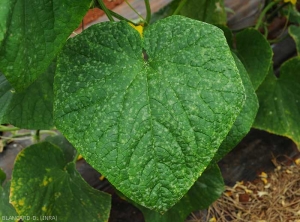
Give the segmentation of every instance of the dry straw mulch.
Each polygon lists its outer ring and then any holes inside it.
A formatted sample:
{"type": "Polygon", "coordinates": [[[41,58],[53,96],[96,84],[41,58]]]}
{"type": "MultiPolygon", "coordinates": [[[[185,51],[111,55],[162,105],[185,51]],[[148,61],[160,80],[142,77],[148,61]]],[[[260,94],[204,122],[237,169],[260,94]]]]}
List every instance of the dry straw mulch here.
{"type": "Polygon", "coordinates": [[[292,165],[287,166],[284,164],[279,164],[275,159],[273,162],[276,167],[275,170],[268,175],[263,172],[259,175],[258,179],[252,182],[239,182],[233,187],[226,187],[225,191],[220,198],[209,207],[207,211],[203,211],[192,219],[188,220],[190,222],[194,221],[201,222],[225,222],[229,221],[246,222],[300,222],[300,159],[296,159],[292,165]]]}

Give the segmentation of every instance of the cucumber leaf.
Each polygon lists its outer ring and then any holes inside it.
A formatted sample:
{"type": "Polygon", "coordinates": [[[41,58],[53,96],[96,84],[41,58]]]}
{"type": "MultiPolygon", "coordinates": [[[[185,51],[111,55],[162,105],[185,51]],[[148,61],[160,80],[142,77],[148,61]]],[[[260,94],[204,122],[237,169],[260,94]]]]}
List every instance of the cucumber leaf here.
{"type": "Polygon", "coordinates": [[[13,206],[9,203],[9,197],[10,181],[9,181],[4,184],[3,183],[6,177],[6,176],[3,170],[0,167],[0,217],[2,220],[3,221],[9,221],[13,222],[17,221],[14,219],[17,218],[18,215],[16,211],[13,206]]]}
{"type": "Polygon", "coordinates": [[[288,30],[290,35],[294,40],[295,42],[298,55],[300,55],[300,28],[299,26],[291,25],[288,30]]]}
{"type": "Polygon", "coordinates": [[[47,71],[42,74],[33,84],[24,91],[19,93],[15,91],[7,80],[4,75],[0,74],[0,105],[2,108],[0,111],[0,124],[8,123],[13,125],[17,127],[28,129],[48,129],[54,127],[53,118],[53,83],[56,64],[54,61],[49,67],[47,71]]]}
{"type": "Polygon", "coordinates": [[[250,130],[255,119],[258,109],[258,99],[255,92],[246,70],[241,62],[236,55],[232,53],[234,58],[242,80],[245,88],[246,100],[244,106],[242,110],[238,116],[233,126],[224,141],[223,141],[214,158],[215,163],[220,160],[240,142],[247,134],[250,130]]]}
{"type": "Polygon", "coordinates": [[[45,1],[35,0],[28,1],[20,0],[0,0],[0,69],[14,89],[18,92],[23,91],[43,73],[45,72],[72,32],[77,28],[86,12],[89,8],[91,0],[83,0],[79,1],[67,0],[43,0],[45,1]]]}
{"type": "Polygon", "coordinates": [[[245,97],[242,81],[222,31],[216,27],[205,23],[180,16],[172,16],[154,23],[144,31],[143,37],[126,22],[103,23],[92,26],[80,35],[69,40],[65,48],[58,58],[58,65],[55,77],[55,89],[54,116],[57,127],[93,167],[100,172],[119,190],[134,201],[148,208],[164,212],[180,200],[204,171],[212,159],[221,143],[229,132],[244,103],[245,97]]]}
{"type": "Polygon", "coordinates": [[[267,75],[272,62],[272,57],[273,53],[271,48],[268,42],[262,34],[258,31],[254,29],[250,28],[244,30],[240,32],[236,35],[236,52],[239,58],[243,64],[247,71],[254,88],[256,90],[263,81],[267,75]]]}
{"type": "Polygon", "coordinates": [[[136,204],[135,204],[142,212],[144,216],[146,222],[183,222],[190,213],[197,210],[205,209],[211,205],[214,201],[218,199],[224,190],[225,185],[224,184],[222,175],[217,164],[212,164],[205,170],[201,176],[179,202],[166,212],[167,213],[162,214],[136,204]]]}
{"type": "Polygon", "coordinates": [[[48,142],[35,144],[21,151],[18,155],[15,162],[10,189],[10,201],[15,208],[19,215],[23,215],[30,216],[34,222],[34,216],[51,216],[57,220],[66,222],[71,221],[107,221],[109,216],[111,197],[107,194],[94,189],[85,182],[75,168],[75,163],[66,161],[62,149],[48,142]]]}
{"type": "MultiPolygon", "coordinates": [[[[226,13],[224,5],[224,0],[188,0],[177,14],[194,19],[212,24],[221,24],[225,25],[227,17],[226,18],[226,13]]],[[[160,19],[164,18],[173,14],[182,1],[180,0],[174,0],[165,6],[157,12],[153,14],[151,21],[152,23],[160,19]]]]}
{"type": "Polygon", "coordinates": [[[280,72],[280,76],[278,79],[271,70],[263,83],[257,91],[260,107],[254,123],[253,127],[283,136],[285,136],[291,139],[300,147],[300,130],[299,126],[300,112],[300,74],[298,70],[300,70],[300,58],[299,56],[286,61],[281,67],[280,72]]]}

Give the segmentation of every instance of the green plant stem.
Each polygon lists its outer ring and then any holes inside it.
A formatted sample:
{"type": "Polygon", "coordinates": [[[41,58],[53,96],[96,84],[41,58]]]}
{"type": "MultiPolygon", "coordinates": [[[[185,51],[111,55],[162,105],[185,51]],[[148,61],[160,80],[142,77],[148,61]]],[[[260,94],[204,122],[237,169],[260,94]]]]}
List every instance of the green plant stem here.
{"type": "Polygon", "coordinates": [[[113,22],[114,20],[111,14],[110,13],[110,12],[103,2],[102,0],[97,0],[101,8],[107,16],[109,20],[113,22]]]}
{"type": "Polygon", "coordinates": [[[36,130],[35,137],[34,136],[35,141],[40,142],[40,130],[36,130]]]}
{"type": "Polygon", "coordinates": [[[258,30],[262,24],[263,22],[263,20],[267,12],[275,5],[279,3],[279,0],[275,1],[273,1],[267,5],[261,13],[256,24],[255,29],[258,30]]]}
{"type": "Polygon", "coordinates": [[[80,155],[78,151],[76,151],[76,154],[73,160],[73,162],[75,165],[79,156],[80,155]]]}
{"type": "Polygon", "coordinates": [[[151,9],[150,5],[149,0],[144,0],[146,8],[147,13],[146,20],[147,24],[149,24],[151,19],[151,9]]]}
{"type": "Polygon", "coordinates": [[[5,132],[11,131],[15,131],[20,130],[20,128],[14,127],[12,127],[0,125],[0,131],[5,132]]]}
{"type": "Polygon", "coordinates": [[[289,21],[290,11],[291,11],[289,7],[287,18],[284,26],[281,32],[277,37],[276,39],[272,40],[269,41],[270,44],[279,42],[283,39],[287,37],[288,36],[283,36],[285,32],[285,31],[287,28],[289,21]]]}
{"type": "Polygon", "coordinates": [[[49,134],[54,136],[59,134],[53,130],[41,130],[40,132],[41,136],[43,134],[49,134]]]}
{"type": "Polygon", "coordinates": [[[127,0],[125,0],[126,4],[140,17],[145,23],[147,21],[135,10],[127,0]]]}
{"type": "Polygon", "coordinates": [[[276,15],[276,13],[284,7],[290,3],[284,3],[282,4],[272,12],[272,14],[268,17],[267,21],[271,21],[276,15]]]}
{"type": "Polygon", "coordinates": [[[126,18],[121,15],[110,10],[109,10],[112,16],[120,20],[124,20],[135,25],[139,25],[126,18]]]}
{"type": "MultiPolygon", "coordinates": [[[[27,133],[13,134],[12,136],[8,137],[4,136],[0,136],[0,139],[4,139],[5,141],[22,140],[29,138],[36,137],[37,135],[37,131],[35,135],[34,135],[31,133],[27,133]]],[[[57,135],[57,133],[55,131],[51,130],[39,130],[39,137],[44,134],[57,135]]]]}
{"type": "Polygon", "coordinates": [[[21,139],[28,138],[32,137],[32,134],[30,133],[25,133],[21,134],[17,134],[9,137],[4,136],[0,136],[1,139],[12,140],[19,139],[17,140],[21,139]]]}
{"type": "Polygon", "coordinates": [[[185,4],[186,4],[187,0],[182,0],[179,4],[175,11],[174,11],[173,15],[177,15],[181,10],[185,4]]]}

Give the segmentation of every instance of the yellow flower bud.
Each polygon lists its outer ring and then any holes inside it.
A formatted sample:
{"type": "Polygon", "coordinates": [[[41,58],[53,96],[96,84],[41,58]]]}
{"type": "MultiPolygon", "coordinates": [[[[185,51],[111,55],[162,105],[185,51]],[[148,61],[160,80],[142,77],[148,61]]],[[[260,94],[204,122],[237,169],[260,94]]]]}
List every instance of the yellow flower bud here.
{"type": "Polygon", "coordinates": [[[138,31],[141,37],[143,37],[143,28],[145,28],[141,25],[136,26],[131,23],[128,24],[134,28],[134,29],[138,31]]]}

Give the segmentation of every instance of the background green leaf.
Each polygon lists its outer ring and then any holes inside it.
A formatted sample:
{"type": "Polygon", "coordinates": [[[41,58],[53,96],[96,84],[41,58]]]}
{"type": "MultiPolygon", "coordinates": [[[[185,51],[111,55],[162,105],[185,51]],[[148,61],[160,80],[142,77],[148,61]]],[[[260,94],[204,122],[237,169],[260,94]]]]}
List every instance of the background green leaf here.
{"type": "Polygon", "coordinates": [[[250,28],[251,29],[246,29],[240,32],[236,36],[236,46],[237,54],[247,71],[254,88],[256,90],[263,81],[268,73],[269,69],[271,65],[273,52],[268,42],[265,38],[261,33],[254,29],[250,28]]]}
{"type": "MultiPolygon", "coordinates": [[[[179,14],[190,18],[206,22],[212,24],[221,24],[225,25],[226,23],[226,14],[223,0],[188,0],[180,11],[179,14]]],[[[178,6],[180,4],[181,0],[174,0],[164,7],[159,11],[152,16],[152,22],[154,22],[165,17],[173,15],[173,14],[178,6]]]]}
{"type": "Polygon", "coordinates": [[[300,55],[300,27],[298,26],[293,25],[289,26],[289,30],[288,28],[289,33],[294,40],[296,44],[296,47],[298,55],[300,55]]]}
{"type": "Polygon", "coordinates": [[[244,103],[244,88],[234,61],[222,31],[214,26],[180,16],[173,16],[157,22],[144,31],[143,41],[138,32],[125,22],[111,23],[102,23],[91,27],[80,35],[71,39],[59,57],[55,81],[55,93],[54,114],[57,127],[92,166],[100,172],[118,189],[127,196],[143,206],[163,212],[176,203],[190,188],[207,167],[221,143],[231,128],[244,103]],[[143,48],[148,56],[147,60],[143,60],[142,54],[143,48]]]}
{"type": "Polygon", "coordinates": [[[15,92],[14,90],[4,76],[5,75],[0,74],[0,107],[2,107],[0,110],[0,124],[8,123],[16,126],[21,128],[32,129],[48,129],[53,127],[53,86],[54,74],[56,65],[57,64],[53,62],[49,67],[47,71],[40,76],[33,84],[24,91],[20,93],[15,92]]]}
{"type": "Polygon", "coordinates": [[[246,100],[244,106],[242,110],[238,116],[233,126],[224,141],[223,141],[214,158],[215,163],[220,160],[231,150],[241,141],[251,128],[256,116],[258,109],[258,99],[255,92],[252,84],[250,80],[247,72],[243,65],[236,55],[233,52],[232,54],[234,58],[242,80],[244,85],[246,96],[246,100]]]}
{"type": "Polygon", "coordinates": [[[284,15],[286,16],[289,21],[289,22],[297,24],[300,24],[300,13],[297,8],[297,7],[291,4],[288,4],[287,7],[284,7],[283,10],[284,15]]]}
{"type": "Polygon", "coordinates": [[[287,137],[291,139],[300,147],[300,130],[299,126],[300,114],[300,71],[300,57],[296,57],[287,61],[281,66],[280,73],[280,77],[276,78],[272,71],[268,75],[263,83],[257,91],[260,107],[253,126],[256,128],[287,137]]]}
{"type": "MultiPolygon", "coordinates": [[[[225,25],[227,20],[224,4],[224,0],[188,0],[187,2],[181,10],[179,15],[183,15],[188,17],[194,19],[206,22],[212,24],[221,24],[225,25]]],[[[210,37],[213,38],[213,36],[210,37]]]]}
{"type": "Polygon", "coordinates": [[[19,215],[36,216],[57,216],[57,220],[65,222],[74,221],[107,221],[109,216],[111,197],[107,194],[94,189],[86,183],[75,169],[75,162],[67,162],[61,149],[47,142],[43,142],[26,148],[17,155],[12,177],[10,201],[16,209],[19,215]]]}
{"type": "Polygon", "coordinates": [[[145,222],[183,222],[190,213],[197,210],[205,209],[215,201],[219,198],[223,191],[225,186],[224,184],[222,175],[217,164],[212,164],[205,170],[201,176],[195,183],[188,192],[184,195],[180,201],[165,213],[163,215],[159,213],[136,204],[135,204],[142,212],[145,218],[145,222]]]}
{"type": "Polygon", "coordinates": [[[73,0],[43,0],[45,1],[35,0],[28,1],[20,0],[1,0],[0,7],[0,70],[6,77],[12,86],[17,91],[22,91],[32,83],[45,71],[62,47],[73,30],[77,28],[89,7],[91,0],[71,1],[73,0]]]}
{"type": "Polygon", "coordinates": [[[76,158],[77,152],[75,148],[69,142],[64,136],[60,135],[55,135],[57,136],[49,136],[44,140],[52,144],[61,148],[64,154],[64,155],[66,162],[70,162],[73,161],[74,158],[76,158]]]}
{"type": "Polygon", "coordinates": [[[9,202],[9,194],[10,182],[6,182],[2,187],[2,184],[4,181],[6,177],[6,176],[2,169],[0,167],[0,220],[3,221],[4,221],[5,218],[5,221],[16,221],[13,219],[10,220],[9,216],[13,217],[18,216],[14,208],[9,202]],[[4,220],[3,218],[4,216],[4,220]]]}

